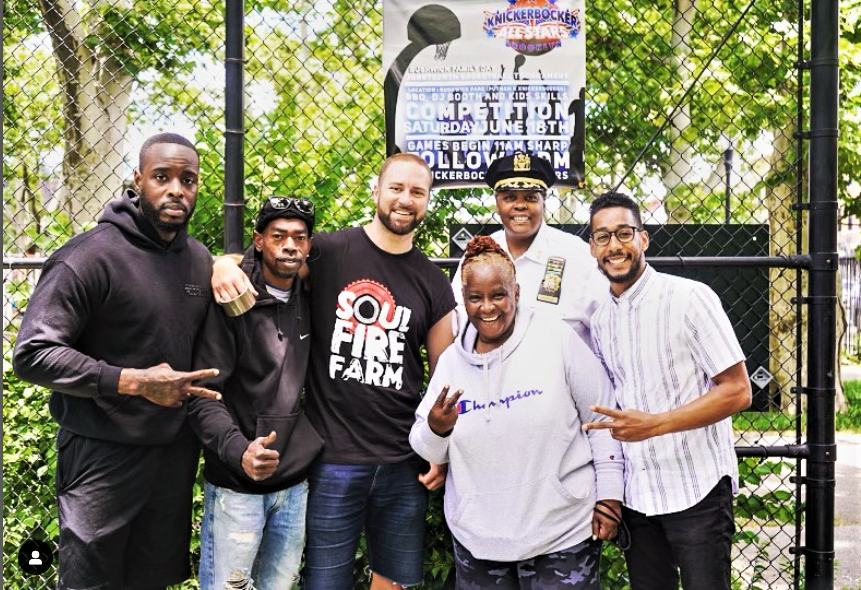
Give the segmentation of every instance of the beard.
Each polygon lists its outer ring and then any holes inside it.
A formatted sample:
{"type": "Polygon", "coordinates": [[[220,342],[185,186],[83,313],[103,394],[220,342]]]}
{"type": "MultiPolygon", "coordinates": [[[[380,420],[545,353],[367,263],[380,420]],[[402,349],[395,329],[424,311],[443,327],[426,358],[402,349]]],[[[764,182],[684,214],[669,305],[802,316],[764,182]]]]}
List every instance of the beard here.
{"type": "Polygon", "coordinates": [[[177,232],[187,227],[193,210],[186,212],[184,219],[180,222],[168,222],[160,220],[160,210],[155,208],[146,196],[142,188],[139,192],[139,206],[142,216],[157,229],[166,232],[177,232]]]}
{"type": "Polygon", "coordinates": [[[644,264],[644,256],[640,256],[636,258],[632,258],[632,261],[628,271],[623,274],[618,274],[614,275],[609,273],[603,266],[599,265],[599,269],[604,276],[612,283],[626,283],[631,281],[635,278],[641,270],[644,264]]]}
{"type": "Polygon", "coordinates": [[[393,219],[394,215],[391,209],[387,211],[378,210],[377,214],[382,224],[395,235],[404,236],[413,232],[423,220],[423,216],[414,215],[409,222],[400,221],[396,219],[393,219]]]}
{"type": "Polygon", "coordinates": [[[279,267],[276,261],[270,260],[264,258],[262,261],[268,272],[280,279],[291,279],[298,275],[299,271],[298,267],[294,270],[284,269],[279,267]]]}

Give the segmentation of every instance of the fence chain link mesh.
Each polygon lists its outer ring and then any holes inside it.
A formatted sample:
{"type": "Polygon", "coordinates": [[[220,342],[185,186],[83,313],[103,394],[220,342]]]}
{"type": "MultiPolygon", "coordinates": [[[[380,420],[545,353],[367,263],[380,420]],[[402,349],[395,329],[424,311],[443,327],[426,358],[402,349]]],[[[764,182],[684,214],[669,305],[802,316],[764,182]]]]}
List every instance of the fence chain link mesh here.
{"type": "MultiPolygon", "coordinates": [[[[587,189],[552,192],[547,204],[549,222],[580,225],[588,220],[587,203],[625,178],[621,189],[642,202],[646,222],[681,256],[791,255],[803,252],[805,229],[793,204],[802,200],[805,152],[793,135],[799,128],[806,76],[799,77],[799,5],[795,2],[757,0],[741,20],[748,3],[647,0],[593,0],[587,3],[587,189]]],[[[3,45],[4,91],[3,175],[4,191],[4,259],[47,257],[72,235],[93,226],[104,204],[129,185],[142,139],[158,131],[175,130],[193,139],[201,153],[201,188],[190,232],[216,253],[223,241],[224,111],[224,6],[209,0],[8,0],[4,5],[3,45]]],[[[370,184],[384,157],[381,1],[246,1],[245,150],[246,244],[251,235],[251,217],[264,197],[276,194],[307,196],[317,203],[320,230],[369,222],[374,212],[370,184]]],[[[4,266],[4,576],[6,587],[53,588],[56,569],[38,579],[24,577],[17,564],[18,546],[29,537],[56,541],[58,529],[53,486],[55,425],[47,411],[48,392],[15,379],[10,368],[11,348],[39,270],[4,266]]],[[[802,375],[804,317],[792,299],[804,290],[804,274],[790,269],[759,269],[750,274],[723,269],[715,274],[739,337],[747,339],[765,376],[755,411],[735,418],[739,446],[794,444],[801,441],[803,406],[792,392],[802,375]]],[[[742,488],[736,502],[736,552],[732,574],[735,587],[793,587],[801,574],[792,549],[801,521],[801,499],[791,477],[799,471],[794,459],[741,459],[742,488]]],[[[489,190],[461,189],[436,192],[418,241],[430,256],[448,257],[453,224],[496,224],[489,190]]],[[[431,512],[425,587],[444,587],[454,576],[438,497],[431,512]]],[[[621,553],[609,548],[604,561],[604,588],[628,587],[621,553]]]]}

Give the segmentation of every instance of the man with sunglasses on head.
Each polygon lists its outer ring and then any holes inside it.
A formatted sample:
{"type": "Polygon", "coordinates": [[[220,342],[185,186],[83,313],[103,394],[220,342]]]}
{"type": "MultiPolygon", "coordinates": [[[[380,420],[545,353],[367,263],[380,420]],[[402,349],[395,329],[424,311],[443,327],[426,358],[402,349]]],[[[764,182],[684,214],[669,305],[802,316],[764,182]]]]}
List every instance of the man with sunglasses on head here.
{"type": "Polygon", "coordinates": [[[612,420],[585,424],[584,429],[609,429],[614,439],[622,441],[625,458],[625,496],[622,516],[630,532],[631,544],[625,553],[633,590],[677,588],[680,577],[684,590],[730,590],[731,548],[734,525],[732,509],[733,495],[738,489],[738,473],[730,415],[750,407],[751,389],[740,344],[715,292],[702,283],[657,272],[644,260],[650,237],[642,227],[639,208],[628,196],[610,192],[597,198],[590,207],[591,251],[611,285],[610,294],[592,317],[593,346],[612,380],[618,409],[594,407],[594,411],[609,416],[612,420]]]}
{"type": "Polygon", "coordinates": [[[258,588],[292,588],[298,581],[305,531],[308,467],[323,447],[322,441],[299,406],[310,352],[310,315],[307,294],[303,293],[298,274],[311,248],[315,208],[309,200],[270,196],[257,214],[253,243],[247,250],[239,266],[256,288],[256,298],[250,293],[223,309],[213,302],[195,350],[195,366],[217,366],[221,373],[203,383],[222,394],[223,402],[207,399],[194,400],[189,407],[189,423],[204,445],[206,487],[201,545],[200,582],[202,590],[222,590],[229,578],[236,588],[250,577],[258,588]]]}
{"type": "MultiPolygon", "coordinates": [[[[365,529],[374,590],[415,585],[422,581],[424,523],[427,504],[427,490],[441,486],[446,475],[438,465],[429,466],[414,453],[408,439],[423,382],[422,345],[427,351],[429,368],[432,372],[441,353],[452,342],[451,315],[455,303],[447,277],[412,243],[415,230],[427,211],[433,175],[424,160],[414,154],[402,153],[389,157],[381,167],[378,183],[373,192],[376,209],[373,220],[365,226],[317,235],[309,259],[311,293],[311,358],[308,377],[307,415],[325,442],[323,453],[310,469],[307,520],[307,539],[303,586],[307,590],[352,590],[355,556],[361,532],[365,529]]],[[[226,257],[216,263],[213,285],[218,301],[229,301],[247,288],[245,278],[226,257]]]]}
{"type": "MultiPolygon", "coordinates": [[[[552,165],[546,158],[522,152],[516,152],[492,161],[485,176],[486,183],[493,189],[497,213],[504,228],[490,235],[511,257],[515,264],[520,292],[520,305],[560,317],[574,329],[587,345],[591,345],[590,332],[590,317],[605,296],[609,284],[598,270],[583,239],[548,225],[544,220],[547,192],[557,179],[552,165]]],[[[463,305],[460,264],[452,281],[453,290],[458,304],[463,305]]],[[[465,313],[461,313],[458,318],[462,329],[466,323],[465,313]]]]}

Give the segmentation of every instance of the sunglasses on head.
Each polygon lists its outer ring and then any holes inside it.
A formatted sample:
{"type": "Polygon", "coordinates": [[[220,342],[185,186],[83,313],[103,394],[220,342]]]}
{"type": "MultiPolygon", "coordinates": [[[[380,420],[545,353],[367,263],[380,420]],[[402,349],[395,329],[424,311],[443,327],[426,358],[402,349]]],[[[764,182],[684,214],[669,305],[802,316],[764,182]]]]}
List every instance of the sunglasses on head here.
{"type": "Polygon", "coordinates": [[[304,214],[313,215],[315,210],[315,206],[310,200],[302,198],[295,198],[279,196],[268,197],[267,201],[268,205],[277,210],[284,210],[293,209],[304,214]]]}

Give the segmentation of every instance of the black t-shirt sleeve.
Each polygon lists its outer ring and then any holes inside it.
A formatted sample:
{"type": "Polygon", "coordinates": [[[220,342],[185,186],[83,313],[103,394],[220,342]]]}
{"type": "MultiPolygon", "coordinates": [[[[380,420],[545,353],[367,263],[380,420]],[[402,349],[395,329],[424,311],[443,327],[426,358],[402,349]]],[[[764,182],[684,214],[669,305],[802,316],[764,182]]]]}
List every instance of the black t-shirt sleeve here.
{"type": "Polygon", "coordinates": [[[432,268],[430,273],[433,278],[432,289],[432,303],[429,326],[434,326],[437,322],[445,317],[455,308],[457,304],[448,278],[442,270],[431,263],[432,268]]]}
{"type": "Polygon", "coordinates": [[[337,234],[328,232],[314,232],[313,237],[312,246],[306,259],[306,263],[313,272],[316,262],[318,262],[324,254],[330,251],[337,239],[337,234]]]}

